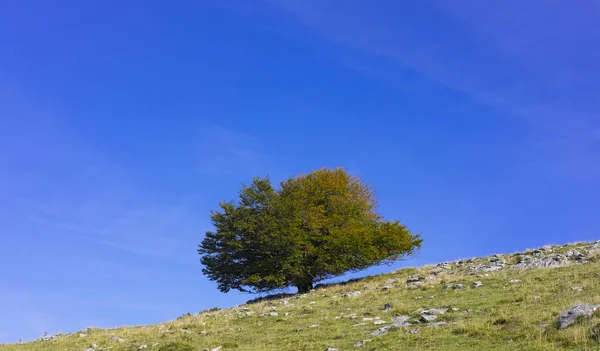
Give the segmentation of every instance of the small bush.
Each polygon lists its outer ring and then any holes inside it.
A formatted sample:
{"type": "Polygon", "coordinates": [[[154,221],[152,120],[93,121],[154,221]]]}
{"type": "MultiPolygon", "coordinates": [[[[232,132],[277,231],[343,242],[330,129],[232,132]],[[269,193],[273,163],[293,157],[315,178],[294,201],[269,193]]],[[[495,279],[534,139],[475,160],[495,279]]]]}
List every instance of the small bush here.
{"type": "Polygon", "coordinates": [[[590,328],[590,338],[595,341],[598,342],[600,342],[600,323],[599,323],[594,326],[590,328]]]}
{"type": "Polygon", "coordinates": [[[186,313],[178,317],[177,316],[177,320],[183,319],[187,317],[191,317],[191,315],[188,311],[188,313],[186,313]]]}
{"type": "Polygon", "coordinates": [[[213,307],[213,308],[202,310],[202,311],[198,313],[200,314],[207,313],[220,311],[221,309],[217,307],[213,307]]]}
{"type": "Polygon", "coordinates": [[[226,342],[221,345],[224,349],[235,349],[239,348],[239,345],[236,343],[230,342],[226,342]]]}
{"type": "Polygon", "coordinates": [[[465,328],[460,327],[452,330],[452,334],[455,335],[463,335],[468,333],[468,330],[465,328]]]}
{"type": "Polygon", "coordinates": [[[194,351],[193,347],[191,345],[183,343],[177,342],[172,342],[161,346],[158,350],[159,351],[194,351]]]}

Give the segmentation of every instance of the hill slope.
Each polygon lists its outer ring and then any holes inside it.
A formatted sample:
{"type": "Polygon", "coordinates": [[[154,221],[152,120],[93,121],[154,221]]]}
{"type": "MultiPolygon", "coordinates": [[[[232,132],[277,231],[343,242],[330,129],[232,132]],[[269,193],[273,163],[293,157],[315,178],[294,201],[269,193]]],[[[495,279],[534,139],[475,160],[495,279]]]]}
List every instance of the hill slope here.
{"type": "Polygon", "coordinates": [[[600,308],[589,318],[580,317],[573,325],[557,331],[557,321],[560,314],[577,304],[600,305],[600,246],[600,242],[546,247],[521,253],[465,260],[418,268],[402,269],[392,273],[320,288],[310,293],[265,300],[230,309],[183,316],[173,321],[152,326],[127,327],[108,330],[89,329],[80,333],[57,336],[22,344],[0,345],[2,351],[50,351],[109,350],[118,351],[141,350],[180,351],[169,343],[178,342],[190,345],[193,350],[421,350],[600,350],[600,308]]]}

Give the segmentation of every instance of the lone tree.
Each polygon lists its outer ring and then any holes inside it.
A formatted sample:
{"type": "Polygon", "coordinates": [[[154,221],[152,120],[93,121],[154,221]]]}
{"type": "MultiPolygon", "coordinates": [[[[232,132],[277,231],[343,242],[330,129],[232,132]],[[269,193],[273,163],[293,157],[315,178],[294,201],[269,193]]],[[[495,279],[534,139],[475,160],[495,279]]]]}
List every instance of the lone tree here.
{"type": "Polygon", "coordinates": [[[255,178],[250,186],[243,186],[239,193],[239,202],[220,202],[221,210],[212,212],[211,219],[216,230],[208,232],[199,247],[204,274],[217,283],[220,291],[226,292],[234,288],[244,292],[264,292],[294,286],[302,293],[309,291],[315,282],[341,275],[350,271],[359,271],[378,264],[389,263],[414,253],[421,247],[422,240],[397,221],[386,221],[374,211],[377,204],[372,189],[341,168],[333,169],[325,168],[285,180],[278,189],[273,187],[269,178],[255,178]]]}

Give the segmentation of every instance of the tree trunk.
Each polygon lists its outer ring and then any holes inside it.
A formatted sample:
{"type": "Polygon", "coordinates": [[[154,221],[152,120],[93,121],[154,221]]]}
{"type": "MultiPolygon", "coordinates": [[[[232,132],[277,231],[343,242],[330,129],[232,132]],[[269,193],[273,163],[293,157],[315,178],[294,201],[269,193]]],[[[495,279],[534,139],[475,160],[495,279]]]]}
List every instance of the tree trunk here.
{"type": "Polygon", "coordinates": [[[297,283],[296,286],[298,290],[298,293],[301,294],[307,293],[311,290],[313,289],[312,281],[306,281],[308,282],[297,283]]]}

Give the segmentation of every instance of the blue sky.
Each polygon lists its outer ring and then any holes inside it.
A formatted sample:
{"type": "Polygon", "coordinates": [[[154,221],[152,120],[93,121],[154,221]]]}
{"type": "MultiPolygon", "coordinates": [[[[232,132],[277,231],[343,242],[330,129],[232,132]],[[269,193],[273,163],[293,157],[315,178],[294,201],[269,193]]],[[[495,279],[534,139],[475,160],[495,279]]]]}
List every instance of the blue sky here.
{"type": "MultiPolygon", "coordinates": [[[[423,1],[258,1],[99,1],[95,2],[10,0],[0,2],[0,343],[32,339],[44,333],[71,332],[91,326],[108,327],[166,321],[184,313],[240,304],[253,296],[233,292],[223,295],[202,274],[196,248],[210,224],[208,217],[220,200],[232,199],[241,184],[260,174],[278,180],[324,166],[343,166],[375,187],[383,216],[400,220],[425,238],[423,250],[417,257],[394,267],[520,250],[545,244],[599,239],[600,209],[600,29],[600,5],[595,1],[423,1]]],[[[382,266],[362,274],[384,272],[392,268],[382,266]]]]}

